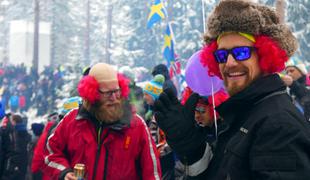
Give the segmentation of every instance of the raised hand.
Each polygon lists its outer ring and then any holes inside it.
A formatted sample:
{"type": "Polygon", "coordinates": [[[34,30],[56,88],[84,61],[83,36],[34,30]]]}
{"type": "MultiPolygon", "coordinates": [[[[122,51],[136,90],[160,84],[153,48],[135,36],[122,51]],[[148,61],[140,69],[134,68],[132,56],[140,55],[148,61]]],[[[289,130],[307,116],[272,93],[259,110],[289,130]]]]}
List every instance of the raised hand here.
{"type": "Polygon", "coordinates": [[[165,132],[167,139],[168,143],[177,154],[181,155],[185,155],[189,153],[193,150],[199,147],[204,143],[205,137],[205,129],[197,126],[194,118],[195,108],[197,103],[199,99],[199,95],[195,93],[191,95],[183,107],[180,103],[177,98],[173,93],[171,89],[165,89],[163,93],[162,92],[159,98],[154,105],[155,118],[160,128],[165,132]]]}

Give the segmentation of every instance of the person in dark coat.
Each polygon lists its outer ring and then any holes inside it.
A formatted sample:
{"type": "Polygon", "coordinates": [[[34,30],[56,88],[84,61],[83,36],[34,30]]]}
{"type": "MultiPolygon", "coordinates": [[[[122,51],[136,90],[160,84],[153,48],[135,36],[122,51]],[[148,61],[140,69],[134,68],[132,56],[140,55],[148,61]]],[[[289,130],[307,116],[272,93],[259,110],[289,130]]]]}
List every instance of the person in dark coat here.
{"type": "Polygon", "coordinates": [[[204,39],[206,44],[202,51],[201,60],[202,64],[208,66],[209,74],[217,76],[223,79],[225,86],[231,97],[219,106],[216,109],[226,125],[217,135],[216,143],[212,147],[213,156],[210,160],[208,149],[204,140],[206,135],[206,130],[195,126],[194,112],[199,96],[195,93],[187,100],[185,107],[181,105],[170,90],[164,90],[155,104],[155,117],[160,128],[165,131],[168,143],[188,167],[193,179],[224,180],[260,180],[264,179],[299,180],[310,180],[310,128],[304,117],[292,102],[286,90],[286,86],[277,73],[284,70],[286,61],[297,50],[297,41],[286,25],[281,23],[278,16],[272,8],[249,1],[241,0],[221,0],[209,16],[207,25],[208,29],[204,39]]]}
{"type": "Polygon", "coordinates": [[[152,107],[155,101],[159,96],[159,95],[162,91],[163,87],[163,84],[165,80],[163,75],[159,74],[152,79],[152,80],[147,83],[143,89],[144,95],[144,99],[146,102],[150,107],[150,108],[147,113],[150,119],[148,125],[151,135],[156,145],[156,148],[159,155],[160,153],[160,162],[162,174],[162,179],[165,180],[174,180],[175,178],[175,159],[174,154],[171,149],[166,142],[164,133],[160,130],[154,118],[153,112],[152,111],[152,107]]]}
{"type": "Polygon", "coordinates": [[[30,134],[27,132],[26,125],[23,121],[22,117],[17,114],[13,114],[15,115],[12,115],[9,121],[11,122],[12,126],[12,128],[8,129],[3,129],[4,132],[2,138],[7,142],[4,142],[5,145],[7,149],[4,155],[4,164],[3,168],[2,175],[0,178],[2,180],[24,180],[26,175],[27,170],[28,158],[28,152],[27,148],[29,141],[30,143],[31,138],[30,134]]]}
{"type": "Polygon", "coordinates": [[[305,116],[307,121],[310,121],[310,93],[309,86],[307,83],[307,71],[306,66],[301,62],[296,61],[298,60],[292,59],[286,64],[286,66],[285,70],[287,75],[284,75],[281,77],[284,82],[289,88],[289,93],[291,96],[293,100],[293,102],[304,115],[305,116]]]}
{"type": "Polygon", "coordinates": [[[177,90],[175,86],[170,78],[169,73],[167,66],[163,64],[158,64],[160,65],[155,66],[152,71],[152,76],[154,77],[158,74],[160,74],[164,76],[165,77],[165,81],[163,85],[163,89],[165,89],[169,88],[173,90],[174,95],[178,96],[177,95],[177,90]]]}
{"type": "Polygon", "coordinates": [[[3,104],[2,103],[1,101],[0,104],[0,123],[1,121],[5,116],[5,108],[3,104]]]}
{"type": "Polygon", "coordinates": [[[2,177],[5,165],[5,161],[8,153],[8,149],[10,141],[9,140],[9,132],[13,131],[13,129],[11,121],[9,120],[11,117],[11,113],[9,113],[4,115],[6,116],[2,119],[0,127],[0,180],[1,178],[2,177]]]}

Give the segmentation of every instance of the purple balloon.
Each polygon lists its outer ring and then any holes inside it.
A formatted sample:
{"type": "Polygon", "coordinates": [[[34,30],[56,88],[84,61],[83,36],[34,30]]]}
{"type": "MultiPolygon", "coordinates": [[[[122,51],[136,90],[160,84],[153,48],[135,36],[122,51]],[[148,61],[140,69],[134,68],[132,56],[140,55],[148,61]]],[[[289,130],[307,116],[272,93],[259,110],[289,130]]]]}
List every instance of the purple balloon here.
{"type": "Polygon", "coordinates": [[[188,86],[195,92],[202,96],[208,96],[212,95],[212,83],[213,85],[213,94],[222,88],[224,88],[222,80],[215,76],[212,77],[208,75],[208,68],[203,66],[200,61],[200,55],[201,51],[198,51],[192,55],[189,59],[186,66],[185,73],[185,80],[188,86]]]}

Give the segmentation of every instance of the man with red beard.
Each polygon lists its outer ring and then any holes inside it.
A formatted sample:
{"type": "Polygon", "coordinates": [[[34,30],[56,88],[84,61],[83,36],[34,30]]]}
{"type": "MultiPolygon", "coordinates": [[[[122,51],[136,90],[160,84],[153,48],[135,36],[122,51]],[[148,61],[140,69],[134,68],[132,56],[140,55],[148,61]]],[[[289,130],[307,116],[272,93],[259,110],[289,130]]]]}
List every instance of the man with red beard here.
{"type": "Polygon", "coordinates": [[[48,167],[44,170],[51,175],[52,179],[60,179],[71,180],[78,179],[72,168],[77,164],[83,164],[85,168],[84,178],[89,180],[106,179],[110,180],[129,179],[143,179],[152,180],[161,178],[160,165],[156,148],[147,127],[142,118],[136,115],[133,111],[127,99],[129,93],[128,80],[123,76],[117,73],[112,66],[104,63],[99,63],[91,67],[88,75],[79,82],[78,91],[83,100],[82,106],[69,112],[58,125],[54,133],[48,139],[47,145],[48,153],[45,158],[45,162],[48,167]]]}
{"type": "Polygon", "coordinates": [[[216,142],[212,146],[213,155],[212,159],[205,158],[209,156],[204,139],[206,133],[203,129],[195,127],[194,116],[195,107],[199,98],[197,94],[193,94],[186,102],[185,106],[181,106],[171,90],[164,90],[155,104],[155,117],[161,129],[165,131],[168,144],[190,168],[194,179],[225,180],[281,180],[310,180],[310,128],[303,116],[293,104],[287,93],[285,85],[277,73],[285,69],[285,63],[297,48],[297,41],[287,26],[280,22],[278,15],[272,8],[246,0],[222,0],[210,14],[207,24],[208,29],[204,39],[205,43],[201,57],[202,64],[207,65],[209,70],[209,74],[217,76],[224,80],[225,85],[231,97],[215,109],[224,120],[226,128],[217,134],[216,142]]]}

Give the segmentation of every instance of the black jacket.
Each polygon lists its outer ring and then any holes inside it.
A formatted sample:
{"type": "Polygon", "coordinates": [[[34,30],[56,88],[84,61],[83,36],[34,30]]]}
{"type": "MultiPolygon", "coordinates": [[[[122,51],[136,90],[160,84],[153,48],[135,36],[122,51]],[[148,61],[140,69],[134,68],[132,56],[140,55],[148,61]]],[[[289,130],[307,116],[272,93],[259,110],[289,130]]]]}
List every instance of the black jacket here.
{"type": "Polygon", "coordinates": [[[290,87],[290,95],[292,96],[293,100],[300,104],[303,109],[304,113],[304,117],[305,116],[307,121],[310,121],[310,91],[307,86],[306,83],[306,77],[304,74],[302,77],[295,81],[294,80],[292,84],[290,87]]]}
{"type": "Polygon", "coordinates": [[[28,155],[27,146],[31,139],[31,138],[30,134],[26,131],[26,126],[22,124],[18,124],[12,129],[3,129],[2,127],[2,137],[4,141],[3,144],[6,148],[4,156],[2,174],[0,178],[2,180],[21,180],[25,179],[26,171],[27,171],[28,155]]]}
{"type": "Polygon", "coordinates": [[[213,150],[214,155],[208,167],[197,179],[220,180],[267,180],[271,179],[292,180],[310,180],[310,127],[302,115],[292,103],[290,98],[286,92],[286,88],[278,75],[271,75],[257,80],[241,92],[233,96],[217,108],[220,116],[224,118],[227,128],[219,134],[216,144],[213,150]]]}

